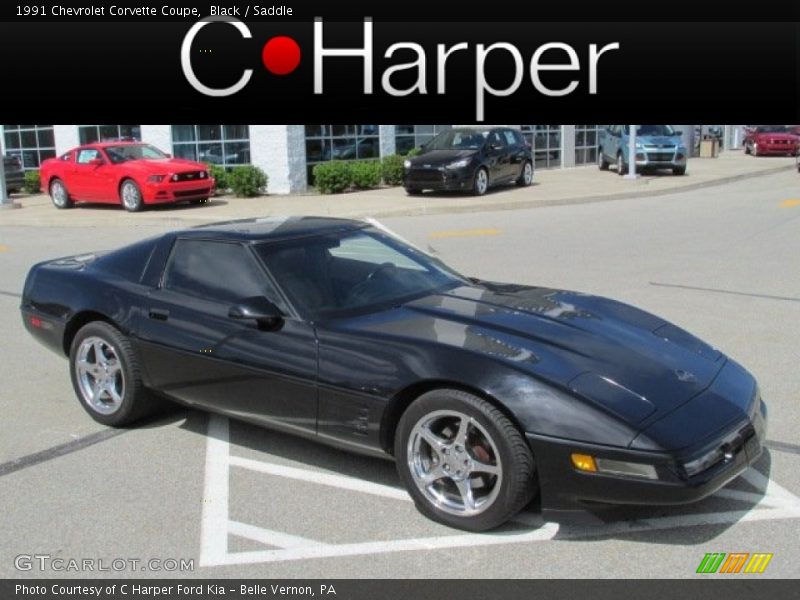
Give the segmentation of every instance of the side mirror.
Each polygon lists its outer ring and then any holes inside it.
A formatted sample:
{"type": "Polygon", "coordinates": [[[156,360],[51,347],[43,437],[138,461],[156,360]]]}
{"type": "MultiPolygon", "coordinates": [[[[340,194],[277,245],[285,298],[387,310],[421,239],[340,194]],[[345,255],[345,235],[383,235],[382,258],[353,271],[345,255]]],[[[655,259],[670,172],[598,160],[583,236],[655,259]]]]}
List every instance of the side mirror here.
{"type": "Polygon", "coordinates": [[[97,167],[101,166],[105,163],[104,162],[101,158],[94,158],[89,161],[88,164],[92,166],[97,167]]]}
{"type": "Polygon", "coordinates": [[[250,320],[255,322],[260,330],[274,330],[280,327],[283,320],[283,315],[278,307],[264,297],[252,297],[244,300],[230,308],[228,314],[229,318],[237,320],[250,320]]]}

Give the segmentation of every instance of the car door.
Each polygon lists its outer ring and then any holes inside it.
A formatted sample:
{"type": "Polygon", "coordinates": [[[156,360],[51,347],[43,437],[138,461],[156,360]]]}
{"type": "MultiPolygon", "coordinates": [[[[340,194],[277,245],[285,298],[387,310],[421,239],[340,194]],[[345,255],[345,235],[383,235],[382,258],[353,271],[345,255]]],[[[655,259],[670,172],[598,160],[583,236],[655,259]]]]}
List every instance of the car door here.
{"type": "Polygon", "coordinates": [[[159,285],[150,292],[142,309],[137,335],[142,352],[142,362],[151,385],[156,389],[181,402],[288,429],[315,431],[317,407],[317,351],[315,331],[312,326],[294,316],[247,245],[234,242],[180,238],[175,241],[159,285]],[[267,331],[259,329],[255,323],[229,318],[229,310],[243,299],[264,296],[285,312],[280,328],[267,331]]]}
{"type": "Polygon", "coordinates": [[[620,125],[611,125],[608,129],[608,134],[606,147],[604,149],[605,154],[612,162],[616,160],[616,157],[620,147],[621,130],[620,125]]]}
{"type": "Polygon", "coordinates": [[[487,140],[487,145],[489,161],[490,180],[495,182],[507,179],[511,176],[511,172],[510,149],[500,130],[494,130],[489,133],[487,140]]]}
{"type": "Polygon", "coordinates": [[[79,199],[90,201],[109,201],[116,199],[109,196],[108,191],[110,185],[110,174],[108,162],[98,148],[82,148],[78,150],[72,174],[67,183],[70,193],[79,199]]]}
{"type": "Polygon", "coordinates": [[[509,129],[507,129],[502,132],[508,146],[509,162],[509,176],[516,179],[522,175],[522,169],[524,162],[528,160],[528,156],[526,150],[524,140],[520,132],[509,129]]]}

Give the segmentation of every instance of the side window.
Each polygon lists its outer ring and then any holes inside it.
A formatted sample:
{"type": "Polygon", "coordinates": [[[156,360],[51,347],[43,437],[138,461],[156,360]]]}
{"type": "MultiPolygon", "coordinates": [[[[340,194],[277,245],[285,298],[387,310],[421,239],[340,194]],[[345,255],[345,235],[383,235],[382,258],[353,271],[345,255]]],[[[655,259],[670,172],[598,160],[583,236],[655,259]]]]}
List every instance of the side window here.
{"type": "Polygon", "coordinates": [[[71,162],[73,159],[73,153],[74,152],[70,151],[59,157],[59,160],[67,162],[71,162]]]}
{"type": "Polygon", "coordinates": [[[278,295],[248,249],[238,243],[218,242],[202,240],[184,240],[178,239],[175,243],[164,274],[163,288],[173,291],[202,298],[208,300],[232,304],[243,299],[262,295],[280,307],[281,305],[278,295]]]}
{"type": "Polygon", "coordinates": [[[514,146],[518,144],[518,142],[514,133],[512,130],[504,130],[503,132],[506,142],[510,146],[514,146]]]}
{"type": "Polygon", "coordinates": [[[78,164],[88,164],[92,160],[102,158],[98,150],[91,148],[89,149],[82,149],[78,152],[77,161],[78,164]]]}
{"type": "Polygon", "coordinates": [[[488,141],[490,145],[496,146],[505,147],[506,143],[498,131],[493,131],[489,134],[488,141]]]}
{"type": "Polygon", "coordinates": [[[516,140],[517,145],[523,146],[527,145],[526,144],[525,140],[521,132],[517,130],[513,130],[513,134],[516,140]]]}

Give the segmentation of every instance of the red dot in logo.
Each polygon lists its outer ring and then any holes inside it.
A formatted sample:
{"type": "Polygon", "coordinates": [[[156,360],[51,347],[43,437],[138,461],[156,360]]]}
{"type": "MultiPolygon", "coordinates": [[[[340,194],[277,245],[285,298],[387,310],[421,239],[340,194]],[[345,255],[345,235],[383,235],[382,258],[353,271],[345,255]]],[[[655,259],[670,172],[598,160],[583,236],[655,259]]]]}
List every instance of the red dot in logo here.
{"type": "Polygon", "coordinates": [[[295,40],[287,36],[276,36],[267,41],[262,50],[262,61],[267,70],[276,75],[285,75],[290,73],[296,69],[299,64],[301,56],[301,51],[299,46],[295,40]]]}

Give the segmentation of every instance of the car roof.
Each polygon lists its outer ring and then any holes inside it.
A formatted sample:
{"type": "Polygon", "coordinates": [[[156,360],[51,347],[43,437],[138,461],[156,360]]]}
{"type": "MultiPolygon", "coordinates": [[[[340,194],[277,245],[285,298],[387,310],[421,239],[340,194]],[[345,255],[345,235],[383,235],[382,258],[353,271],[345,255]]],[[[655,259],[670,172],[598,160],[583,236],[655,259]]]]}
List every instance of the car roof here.
{"type": "Polygon", "coordinates": [[[176,232],[177,237],[244,241],[251,242],[257,242],[347,232],[367,227],[368,223],[359,220],[312,216],[291,216],[285,217],[272,216],[268,217],[234,220],[200,225],[192,228],[176,232]]]}

